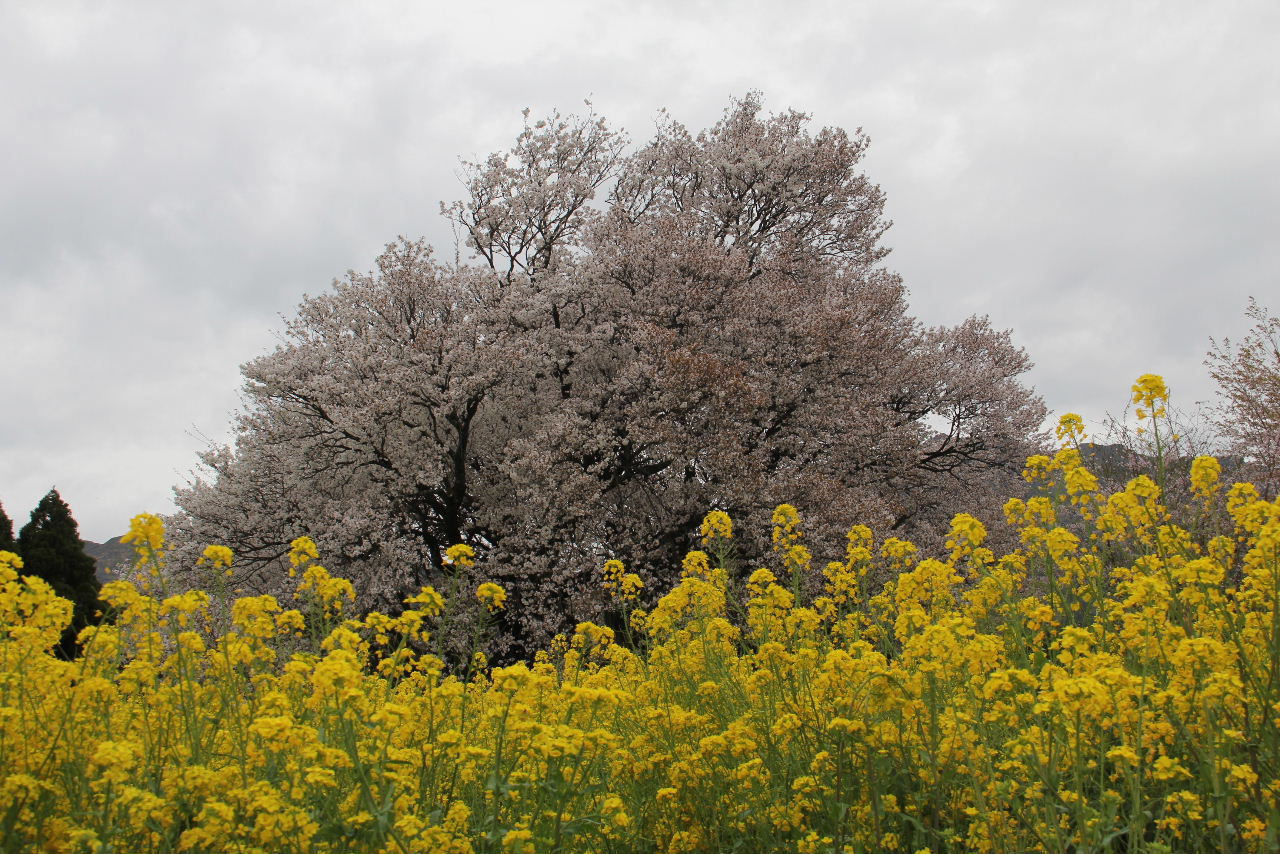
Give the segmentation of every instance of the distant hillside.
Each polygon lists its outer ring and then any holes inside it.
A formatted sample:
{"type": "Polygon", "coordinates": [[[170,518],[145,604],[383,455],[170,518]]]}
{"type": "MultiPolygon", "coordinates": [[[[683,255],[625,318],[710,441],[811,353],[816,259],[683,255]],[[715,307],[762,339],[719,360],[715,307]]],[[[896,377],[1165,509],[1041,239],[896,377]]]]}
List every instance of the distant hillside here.
{"type": "MultiPolygon", "coordinates": [[[[1153,456],[1131,450],[1122,444],[1081,443],[1080,448],[1082,461],[1090,471],[1105,481],[1110,481],[1109,488],[1119,488],[1130,479],[1140,474],[1150,474],[1154,471],[1156,462],[1153,456]]],[[[1243,476],[1244,460],[1238,455],[1219,454],[1217,458],[1222,467],[1222,479],[1228,484],[1238,477],[1243,476]]],[[[1180,478],[1187,478],[1192,461],[1191,456],[1167,456],[1165,460],[1166,470],[1170,475],[1180,478]]]]}
{"type": "Polygon", "coordinates": [[[111,571],[121,566],[132,567],[135,557],[135,553],[132,546],[121,543],[122,537],[118,536],[100,544],[85,540],[81,540],[85,552],[95,560],[97,580],[101,583],[120,579],[120,575],[111,571]]]}
{"type": "Polygon", "coordinates": [[[1125,482],[1140,472],[1149,470],[1153,464],[1153,460],[1131,451],[1122,444],[1102,444],[1087,442],[1080,445],[1082,461],[1089,470],[1097,476],[1121,482],[1125,482]]]}

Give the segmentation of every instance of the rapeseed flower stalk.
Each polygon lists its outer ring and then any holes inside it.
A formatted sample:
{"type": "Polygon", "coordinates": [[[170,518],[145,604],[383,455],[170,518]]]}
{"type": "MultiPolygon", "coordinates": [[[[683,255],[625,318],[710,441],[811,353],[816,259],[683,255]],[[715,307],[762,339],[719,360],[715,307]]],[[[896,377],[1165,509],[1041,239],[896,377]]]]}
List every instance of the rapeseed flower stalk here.
{"type": "Polygon", "coordinates": [[[803,538],[803,532],[800,526],[800,517],[796,508],[788,503],[777,506],[772,518],[773,525],[772,538],[773,548],[779,553],[784,553],[803,538]]]}
{"type": "Polygon", "coordinates": [[[1082,417],[1076,413],[1067,413],[1061,416],[1055,431],[1057,437],[1064,447],[1074,447],[1078,449],[1080,442],[1084,440],[1086,434],[1082,417]]]}
{"type": "MultiPolygon", "coordinates": [[[[1222,485],[1220,481],[1222,470],[1221,464],[1212,456],[1199,456],[1193,460],[1190,470],[1190,485],[1194,495],[1203,503],[1207,505],[1214,501],[1221,489],[1222,485]]],[[[1205,510],[1212,510],[1207,506],[1205,510]]]]}
{"type": "Polygon", "coordinates": [[[721,510],[713,510],[705,515],[699,528],[700,541],[703,551],[711,556],[726,573],[733,576],[737,569],[737,550],[734,540],[733,524],[729,514],[721,510]]]}
{"type": "Polygon", "coordinates": [[[1132,401],[1137,407],[1136,414],[1140,421],[1149,417],[1153,420],[1163,418],[1166,414],[1166,407],[1169,397],[1169,392],[1162,377],[1152,374],[1145,374],[1138,378],[1132,388],[1132,401]]]}
{"type": "Polygon", "coordinates": [[[1151,445],[1154,453],[1156,482],[1163,491],[1165,484],[1165,447],[1168,441],[1176,441],[1178,437],[1167,425],[1165,431],[1161,431],[1161,421],[1167,419],[1167,405],[1169,401],[1169,391],[1162,377],[1152,374],[1145,374],[1138,378],[1132,388],[1132,402],[1135,406],[1135,414],[1141,424],[1137,429],[1139,436],[1144,435],[1148,429],[1144,424],[1150,420],[1151,445]]]}
{"type": "MultiPolygon", "coordinates": [[[[1028,472],[1044,493],[1003,507],[1021,547],[996,556],[976,515],[957,514],[941,554],[855,526],[831,556],[817,543],[800,544],[800,511],[783,506],[774,517],[775,563],[734,586],[715,537],[684,558],[683,577],[646,612],[629,609],[643,582],[618,562],[603,573],[634,632],[623,647],[610,626],[586,622],[529,661],[490,668],[484,649],[467,650],[473,667],[454,672],[428,650],[451,598],[424,586],[398,614],[347,615],[351,585],[325,570],[313,541],[295,539],[289,557],[302,576],[296,603],[249,595],[230,603],[224,632],[211,632],[211,597],[199,590],[167,594],[116,581],[102,588],[114,620],[81,633],[82,657],[69,662],[51,655],[72,610],[10,552],[0,559],[0,850],[419,852],[809,851],[813,852],[1274,851],[1280,844],[1280,511],[1246,483],[1224,488],[1216,461],[1197,459],[1188,478],[1210,527],[1179,528],[1150,477],[1090,501],[1090,517],[1072,499],[1095,491],[1077,454],[1029,460],[1028,472]],[[825,558],[817,577],[796,550],[825,558]],[[866,577],[891,578],[878,592],[863,589],[866,577]],[[813,585],[780,585],[806,572],[813,585]]],[[[144,514],[130,530],[148,579],[164,567],[164,526],[144,514]]],[[[1141,379],[1142,407],[1158,420],[1163,382],[1141,379]]],[[[507,606],[501,586],[484,581],[474,611],[507,606]]],[[[230,568],[234,555],[212,546],[203,558],[214,571],[230,568]]]]}
{"type": "Polygon", "coordinates": [[[612,559],[605,562],[602,571],[602,588],[613,598],[619,598],[622,580],[626,573],[623,561],[612,559]]]}

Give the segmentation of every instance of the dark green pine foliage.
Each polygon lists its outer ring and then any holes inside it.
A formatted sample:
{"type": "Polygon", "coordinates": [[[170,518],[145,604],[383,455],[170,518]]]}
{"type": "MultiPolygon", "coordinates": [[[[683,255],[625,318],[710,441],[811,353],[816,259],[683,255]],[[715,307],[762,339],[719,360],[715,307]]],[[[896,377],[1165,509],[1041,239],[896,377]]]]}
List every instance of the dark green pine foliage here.
{"type": "Polygon", "coordinates": [[[69,658],[76,654],[76,637],[83,628],[97,622],[101,605],[98,597],[100,586],[95,574],[95,561],[84,550],[77,525],[68,506],[54,488],[43,498],[32,512],[30,520],[21,530],[17,542],[17,550],[24,562],[23,574],[38,576],[46,581],[58,595],[71,601],[74,606],[72,623],[64,633],[59,646],[61,652],[69,658]]]}
{"type": "Polygon", "coordinates": [[[14,540],[12,522],[4,511],[2,503],[0,506],[0,551],[5,551],[16,552],[16,541],[14,540]]]}

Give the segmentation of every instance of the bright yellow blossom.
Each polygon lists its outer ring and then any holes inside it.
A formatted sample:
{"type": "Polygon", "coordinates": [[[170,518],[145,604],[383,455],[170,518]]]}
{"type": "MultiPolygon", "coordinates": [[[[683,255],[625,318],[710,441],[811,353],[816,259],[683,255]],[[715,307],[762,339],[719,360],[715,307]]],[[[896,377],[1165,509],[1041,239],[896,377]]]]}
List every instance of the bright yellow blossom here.
{"type": "Polygon", "coordinates": [[[133,544],[138,555],[139,564],[155,564],[162,558],[165,546],[165,534],[163,520],[155,514],[144,513],[137,515],[131,520],[130,529],[121,539],[122,543],[133,544]]]}
{"type": "Polygon", "coordinates": [[[490,613],[494,613],[505,608],[507,595],[503,587],[493,582],[484,582],[476,589],[476,596],[488,609],[490,613]]]}
{"type": "Polygon", "coordinates": [[[705,515],[700,527],[700,535],[704,546],[709,545],[711,541],[718,539],[731,539],[733,535],[732,522],[728,514],[722,511],[714,510],[705,515]]]}
{"type": "Polygon", "coordinates": [[[445,562],[465,569],[472,567],[475,563],[475,554],[474,550],[471,546],[464,544],[457,544],[449,547],[446,551],[445,562]]]}
{"type": "Polygon", "coordinates": [[[290,564],[295,568],[299,567],[308,562],[319,559],[318,549],[314,541],[310,537],[302,536],[293,540],[290,545],[290,552],[289,556],[290,564]]]}
{"type": "Polygon", "coordinates": [[[215,545],[209,545],[204,550],[202,556],[198,561],[199,564],[210,563],[214,569],[230,568],[233,562],[233,554],[231,549],[225,546],[215,545]]]}

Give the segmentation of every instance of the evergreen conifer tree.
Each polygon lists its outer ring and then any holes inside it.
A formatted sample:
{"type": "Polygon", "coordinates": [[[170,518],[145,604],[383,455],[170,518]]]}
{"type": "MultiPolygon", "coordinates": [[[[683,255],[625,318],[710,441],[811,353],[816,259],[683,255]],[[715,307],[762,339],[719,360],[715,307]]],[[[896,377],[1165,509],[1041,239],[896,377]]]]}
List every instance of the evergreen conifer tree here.
{"type": "Polygon", "coordinates": [[[96,615],[101,606],[98,597],[100,586],[95,573],[95,561],[85,551],[69,507],[61,498],[56,489],[51,489],[32,512],[29,522],[21,529],[16,548],[24,562],[24,573],[43,578],[58,595],[71,601],[74,606],[72,623],[64,633],[59,648],[68,658],[76,653],[76,637],[81,630],[97,620],[96,615]]]}
{"type": "Polygon", "coordinates": [[[16,551],[16,542],[13,536],[13,529],[12,522],[4,511],[2,503],[0,504],[0,550],[14,552],[16,551]]]}

